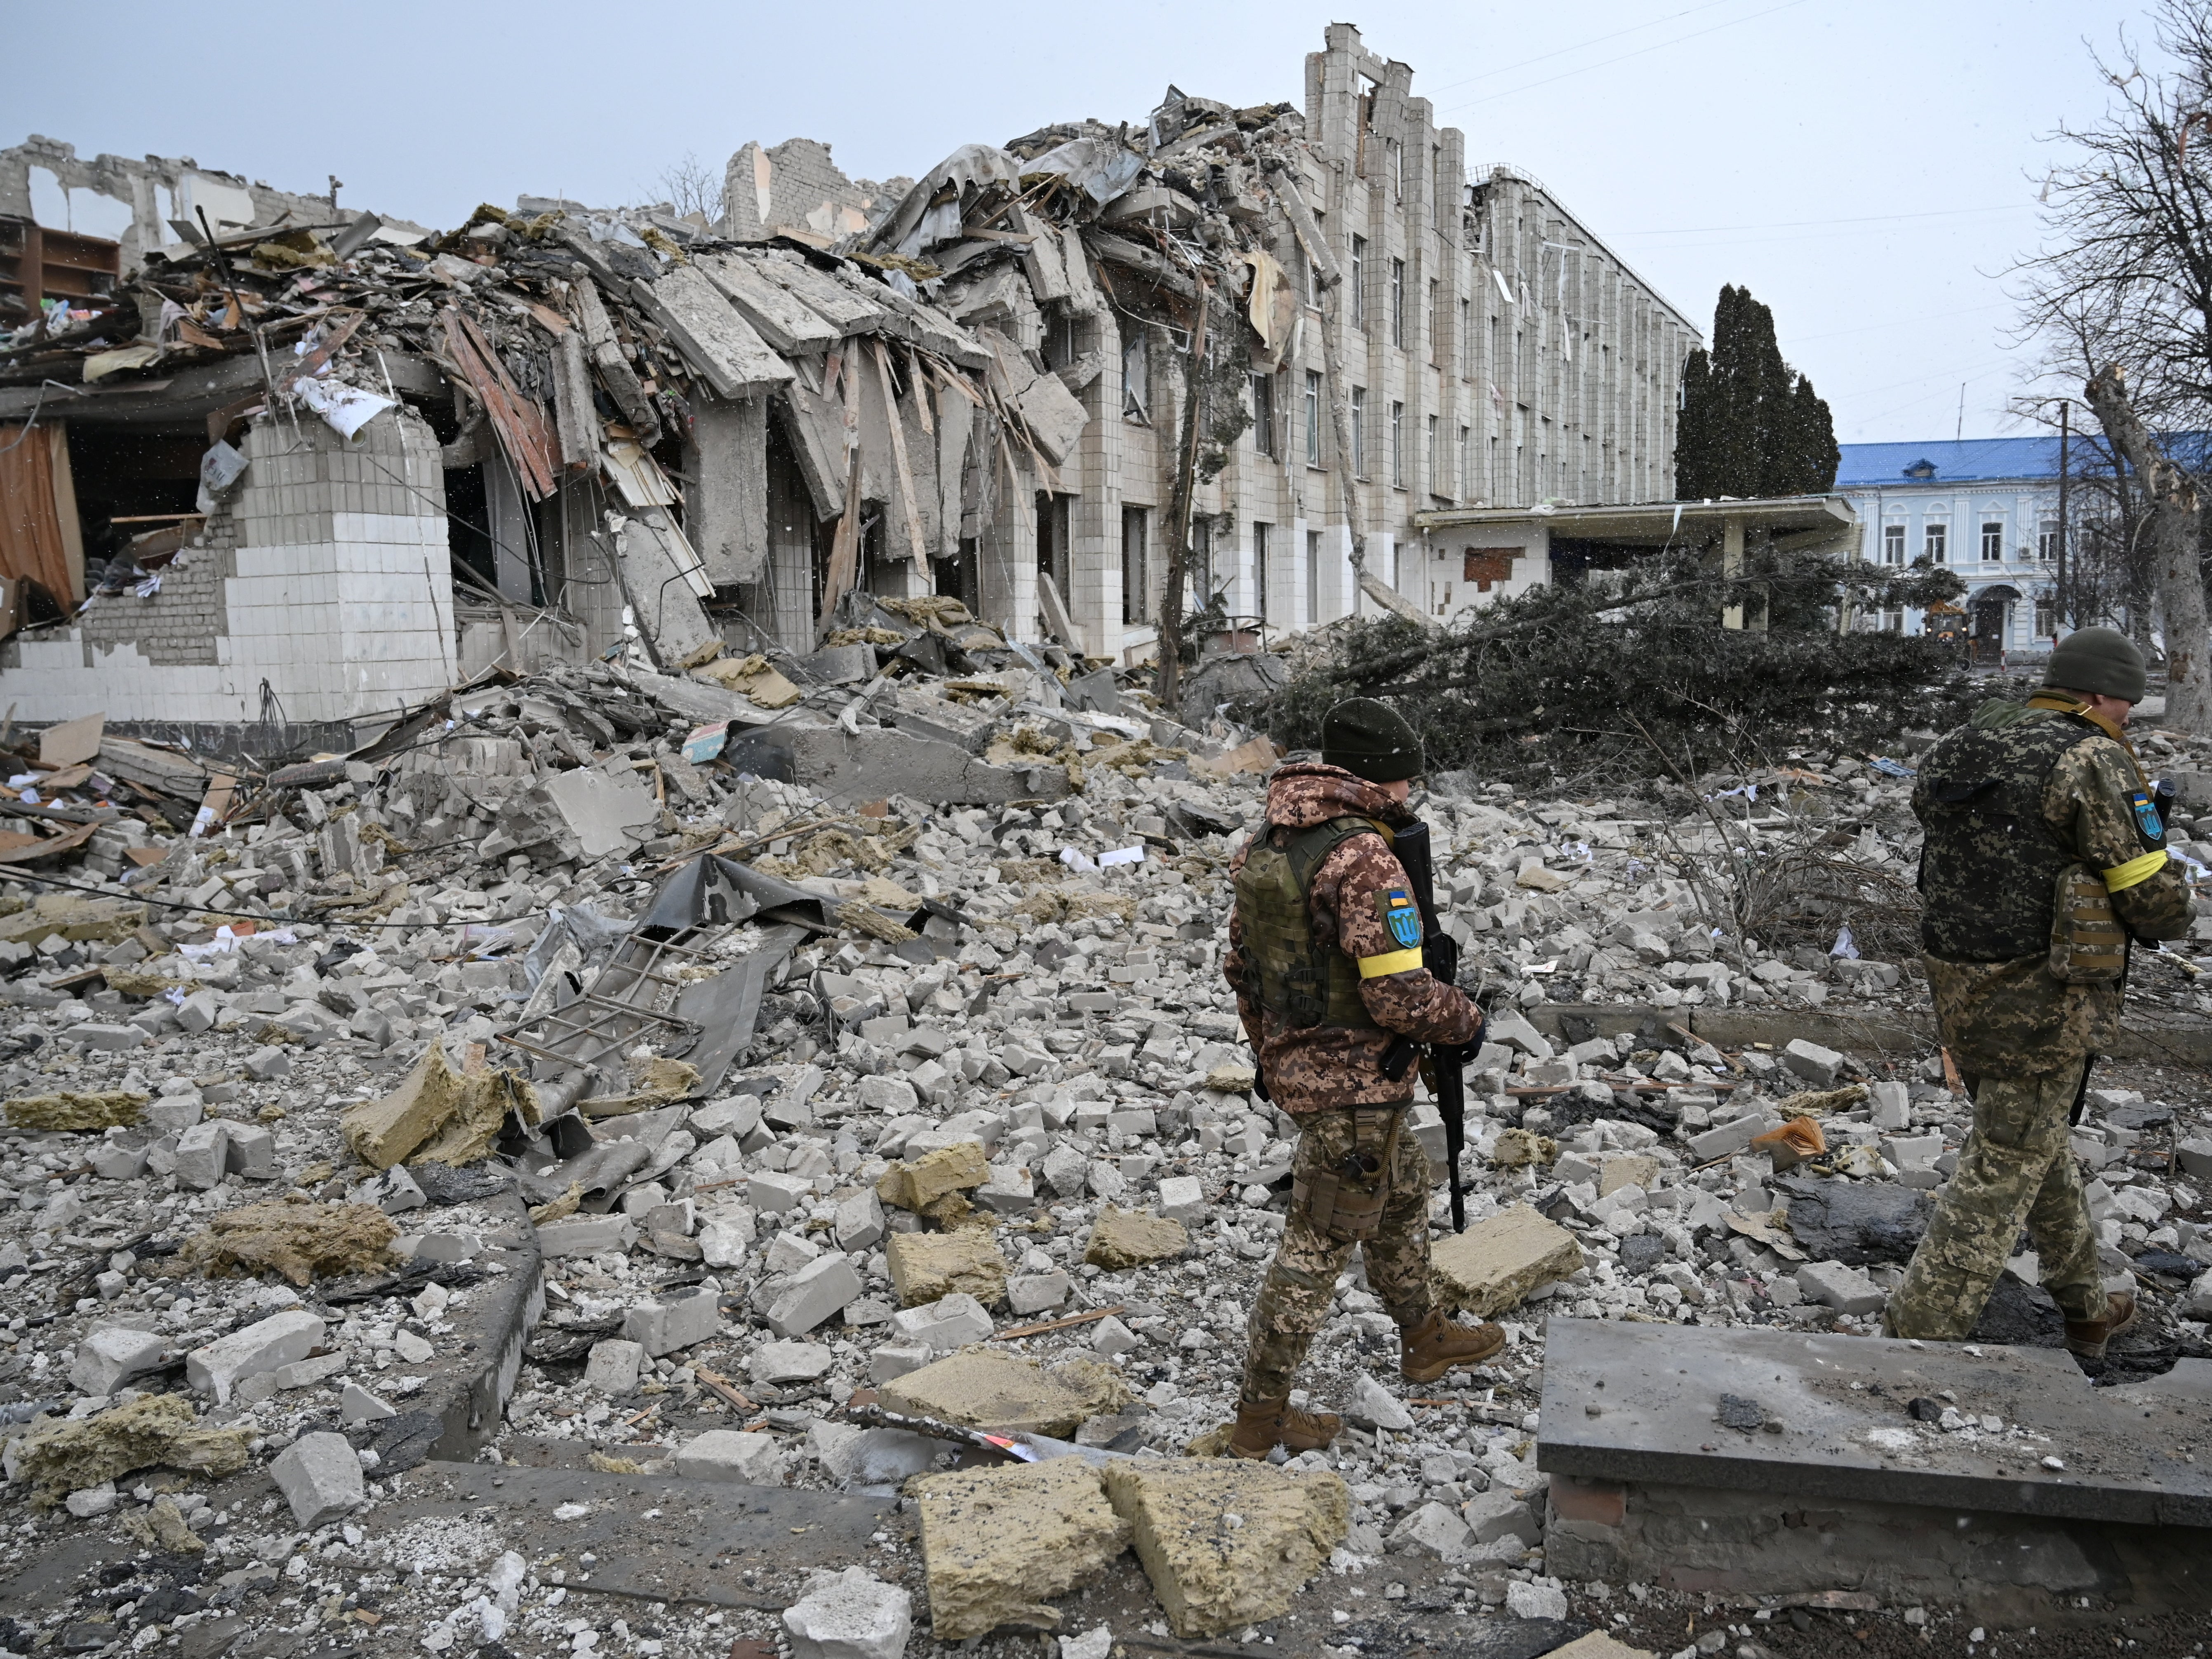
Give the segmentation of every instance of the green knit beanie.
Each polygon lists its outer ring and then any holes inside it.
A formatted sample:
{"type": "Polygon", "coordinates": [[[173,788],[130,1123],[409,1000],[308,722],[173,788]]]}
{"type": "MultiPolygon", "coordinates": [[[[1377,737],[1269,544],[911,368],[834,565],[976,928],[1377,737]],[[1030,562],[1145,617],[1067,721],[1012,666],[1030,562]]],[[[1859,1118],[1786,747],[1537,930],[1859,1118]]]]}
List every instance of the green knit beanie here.
{"type": "Polygon", "coordinates": [[[1425,770],[1422,744],[1409,723],[1394,709],[1374,699],[1355,698],[1335,704],[1323,719],[1321,756],[1325,764],[1338,767],[1372,781],[1386,783],[1413,778],[1425,770]]]}
{"type": "Polygon", "coordinates": [[[2105,626],[2079,629],[2063,639],[2052,651],[2044,681],[2045,686],[2111,696],[2132,704],[2142,701],[2146,688],[2146,661],[2139,647],[2122,632],[2105,626]]]}

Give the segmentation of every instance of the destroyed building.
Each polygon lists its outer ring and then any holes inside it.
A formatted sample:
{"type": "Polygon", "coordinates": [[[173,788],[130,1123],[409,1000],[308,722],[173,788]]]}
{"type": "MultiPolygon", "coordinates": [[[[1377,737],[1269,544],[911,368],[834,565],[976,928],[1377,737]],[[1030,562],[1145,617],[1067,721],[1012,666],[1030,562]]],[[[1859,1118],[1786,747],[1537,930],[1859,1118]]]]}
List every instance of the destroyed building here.
{"type": "MultiPolygon", "coordinates": [[[[93,161],[42,138],[0,155],[0,302],[14,331],[0,359],[0,562],[15,631],[0,648],[0,693],[33,723],[103,706],[112,720],[224,735],[276,722],[299,738],[379,723],[480,667],[586,660],[625,647],[673,673],[721,651],[810,653],[831,629],[842,595],[952,596],[1009,640],[1125,665],[1152,654],[1171,543],[1185,534],[1191,598],[1231,647],[1382,605],[1430,617],[1465,605],[1480,547],[1415,523],[1431,509],[1668,496],[1675,382],[1696,330],[1531,179],[1508,167],[1468,168],[1462,134],[1437,125],[1406,64],[1376,58],[1342,24],[1308,60],[1304,102],[1236,110],[1174,90],[1144,125],[1075,124],[957,151],[914,185],[848,180],[821,143],[749,144],[732,157],[722,222],[527,198],[441,236],[175,161],[93,161]],[[129,209],[114,243],[44,226],[33,195],[68,211],[129,209]],[[1194,333],[1205,334],[1198,398],[1188,385],[1194,333]]],[[[1499,592],[1546,579],[1540,555],[1509,562],[1499,592]]]]}

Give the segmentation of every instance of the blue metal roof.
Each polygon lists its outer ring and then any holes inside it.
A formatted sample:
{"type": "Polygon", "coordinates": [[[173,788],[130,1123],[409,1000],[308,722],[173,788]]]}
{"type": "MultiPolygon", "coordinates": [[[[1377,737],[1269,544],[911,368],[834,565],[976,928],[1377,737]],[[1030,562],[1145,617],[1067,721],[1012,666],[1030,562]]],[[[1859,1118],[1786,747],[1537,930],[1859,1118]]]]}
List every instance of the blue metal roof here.
{"type": "Polygon", "coordinates": [[[1842,489],[1884,486],[2057,477],[2059,442],[2056,436],[2040,435],[1966,441],[1843,444],[1835,488],[1842,489]],[[1935,468],[1931,477],[1909,476],[1923,463],[1935,468]]]}

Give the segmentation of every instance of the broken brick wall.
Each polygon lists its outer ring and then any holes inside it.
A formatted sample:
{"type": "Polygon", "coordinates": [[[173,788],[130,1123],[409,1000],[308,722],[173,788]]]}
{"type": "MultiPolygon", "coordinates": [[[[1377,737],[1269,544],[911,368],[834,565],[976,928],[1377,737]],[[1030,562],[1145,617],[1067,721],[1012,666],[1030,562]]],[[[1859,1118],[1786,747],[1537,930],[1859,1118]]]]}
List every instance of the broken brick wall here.
{"type": "Polygon", "coordinates": [[[246,435],[246,473],[228,503],[153,599],[103,597],[73,626],[16,636],[0,653],[0,702],[14,702],[19,720],[41,724],[102,709],[118,725],[205,731],[212,738],[264,720],[264,684],[291,726],[310,732],[367,723],[443,690],[454,673],[453,601],[439,446],[429,427],[404,408],[376,417],[349,443],[318,420],[262,419],[246,435]]]}

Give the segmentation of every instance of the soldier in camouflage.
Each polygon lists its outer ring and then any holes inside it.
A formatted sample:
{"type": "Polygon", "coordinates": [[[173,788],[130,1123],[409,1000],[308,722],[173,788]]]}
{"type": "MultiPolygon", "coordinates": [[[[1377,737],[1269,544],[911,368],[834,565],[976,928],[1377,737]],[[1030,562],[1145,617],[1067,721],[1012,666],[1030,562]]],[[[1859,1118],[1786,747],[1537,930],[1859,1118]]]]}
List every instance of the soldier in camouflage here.
{"type": "Polygon", "coordinates": [[[2134,1295],[2105,1290],[2095,1232],[2069,1141],[2069,1121],[2094,1057],[2117,1034],[2128,940],[2179,938],[2191,923],[2190,890],[2164,850],[2164,824],[2123,728],[2145,688],[2144,658],[2130,641],[2112,629],[2087,629],[2069,635],[2055,648],[2042,690],[2024,705],[1993,699],[1928,752],[1912,799],[1924,836],[1921,872],[1924,959],[1941,1037],[1956,1060],[1974,1103],[1973,1127],[1929,1229],[1888,1304],[1885,1328],[1892,1336],[1957,1341],[1972,1329],[2024,1224],[2035,1242],[2043,1284],[2063,1313],[2068,1347],[2082,1358],[2102,1358],[2108,1339],[2136,1320],[2134,1295]]]}
{"type": "Polygon", "coordinates": [[[1291,1406],[1291,1379],[1327,1316],[1337,1280],[1358,1244],[1370,1286],[1401,1329],[1401,1373],[1408,1381],[1432,1382],[1453,1366],[1478,1364],[1504,1345],[1496,1326],[1463,1327],[1435,1307],[1429,1274],[1430,1167],[1418,1139],[1402,1127],[1413,1074],[1385,1075],[1381,1061],[1395,1039],[1462,1045],[1477,1039],[1482,1016],[1462,992],[1432,977],[1422,964],[1422,927],[1406,872],[1390,849],[1394,828],[1410,823],[1409,782],[1422,769],[1419,739],[1399,714],[1371,699],[1340,703],[1325,720],[1322,763],[1284,765],[1269,781],[1266,824],[1232,862],[1237,896],[1225,968],[1269,1097],[1299,1122],[1291,1212],[1250,1321],[1248,1357],[1231,1452],[1248,1459],[1328,1445],[1340,1429],[1339,1418],[1291,1406]]]}

